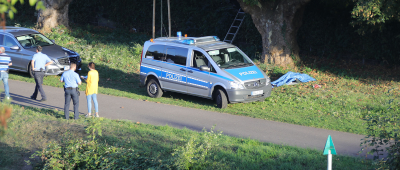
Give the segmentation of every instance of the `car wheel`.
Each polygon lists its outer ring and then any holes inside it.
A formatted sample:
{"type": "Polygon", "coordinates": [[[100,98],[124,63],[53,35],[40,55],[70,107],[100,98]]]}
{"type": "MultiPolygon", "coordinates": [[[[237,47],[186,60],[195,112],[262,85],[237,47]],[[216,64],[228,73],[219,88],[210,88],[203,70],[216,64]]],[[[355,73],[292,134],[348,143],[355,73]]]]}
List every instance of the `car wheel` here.
{"type": "Polygon", "coordinates": [[[228,102],[226,94],[222,89],[217,89],[216,95],[215,98],[216,103],[218,108],[226,108],[228,104],[228,102]]]}
{"type": "Polygon", "coordinates": [[[30,63],[28,67],[28,72],[31,77],[34,77],[32,67],[30,63]]]}
{"type": "Polygon", "coordinates": [[[150,97],[154,98],[158,98],[162,96],[163,92],[157,80],[153,79],[151,79],[147,82],[146,86],[147,88],[147,92],[150,97]]]}

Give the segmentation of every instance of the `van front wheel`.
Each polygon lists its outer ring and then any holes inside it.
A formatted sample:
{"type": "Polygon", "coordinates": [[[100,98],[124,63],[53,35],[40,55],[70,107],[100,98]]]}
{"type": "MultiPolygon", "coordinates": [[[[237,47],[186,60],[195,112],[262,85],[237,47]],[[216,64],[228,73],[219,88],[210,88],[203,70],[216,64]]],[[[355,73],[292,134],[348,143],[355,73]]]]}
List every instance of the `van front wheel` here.
{"type": "Polygon", "coordinates": [[[153,98],[158,98],[162,96],[163,92],[157,80],[153,79],[151,79],[147,82],[146,86],[148,95],[153,98]]]}
{"type": "Polygon", "coordinates": [[[217,107],[222,109],[227,107],[228,103],[227,97],[225,92],[221,89],[218,89],[216,93],[215,99],[217,106],[217,107]]]}

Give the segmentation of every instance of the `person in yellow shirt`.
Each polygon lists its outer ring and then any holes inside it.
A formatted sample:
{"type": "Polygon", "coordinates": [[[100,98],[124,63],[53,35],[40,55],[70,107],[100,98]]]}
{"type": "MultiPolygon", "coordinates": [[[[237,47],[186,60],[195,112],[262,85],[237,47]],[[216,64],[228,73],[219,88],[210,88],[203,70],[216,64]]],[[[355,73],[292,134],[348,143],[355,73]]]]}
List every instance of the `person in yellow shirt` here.
{"type": "Polygon", "coordinates": [[[87,84],[86,91],[88,110],[88,115],[87,113],[86,117],[90,117],[91,115],[91,105],[92,99],[94,104],[95,110],[95,115],[93,116],[99,117],[98,110],[98,104],[97,99],[98,87],[99,75],[97,70],[95,70],[95,64],[92,62],[91,61],[88,65],[88,66],[90,70],[88,73],[87,79],[86,80],[87,84]]]}

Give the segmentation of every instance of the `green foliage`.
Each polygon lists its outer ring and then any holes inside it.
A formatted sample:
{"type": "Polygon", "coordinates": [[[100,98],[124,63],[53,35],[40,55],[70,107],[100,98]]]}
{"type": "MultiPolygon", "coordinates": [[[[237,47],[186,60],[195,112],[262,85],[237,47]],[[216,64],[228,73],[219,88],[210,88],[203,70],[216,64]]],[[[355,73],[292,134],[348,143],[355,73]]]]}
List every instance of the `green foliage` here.
{"type": "Polygon", "coordinates": [[[215,127],[214,125],[208,133],[204,128],[200,137],[196,136],[192,136],[184,146],[181,146],[174,150],[173,154],[171,155],[175,157],[175,161],[174,165],[179,169],[202,169],[202,167],[210,167],[213,163],[212,161],[208,160],[210,155],[212,155],[212,151],[218,146],[217,140],[222,133],[222,131],[214,132],[215,127]]]}
{"type": "MultiPolygon", "coordinates": [[[[316,61],[311,61],[317,64],[321,61],[326,60],[336,60],[339,64],[351,60],[357,60],[361,63],[358,67],[364,64],[387,65],[398,65],[400,58],[398,57],[400,42],[400,38],[394,38],[400,34],[400,22],[390,22],[385,24],[385,30],[382,31],[366,32],[364,36],[357,33],[358,27],[354,27],[349,23],[353,21],[351,15],[354,5],[351,1],[345,0],[330,1],[320,0],[313,0],[308,3],[304,12],[303,23],[298,32],[297,37],[298,44],[300,48],[300,57],[304,62],[306,56],[311,56],[315,57],[316,61]]],[[[337,67],[338,64],[335,65],[332,63],[330,67],[337,67]]]]}
{"type": "MultiPolygon", "coordinates": [[[[24,4],[24,0],[0,0],[0,13],[2,14],[7,13],[9,18],[12,19],[14,18],[14,14],[17,13],[17,9],[15,7],[16,3],[19,2],[22,4],[24,4]]],[[[45,9],[45,8],[42,1],[34,0],[29,0],[30,7],[36,5],[36,10],[45,9]]]]}
{"type": "Polygon", "coordinates": [[[249,5],[256,5],[260,3],[258,0],[242,0],[243,2],[249,5]]]}
{"type": "Polygon", "coordinates": [[[88,124],[85,130],[87,134],[89,134],[88,138],[92,138],[92,140],[94,140],[96,136],[96,134],[97,132],[97,135],[102,136],[102,124],[101,124],[104,119],[103,117],[98,118],[96,117],[92,117],[85,120],[89,123],[88,124]]]}
{"type": "MultiPolygon", "coordinates": [[[[208,0],[204,1],[192,0],[187,0],[183,1],[177,0],[171,0],[171,32],[172,36],[176,36],[176,31],[182,31],[182,33],[192,37],[211,35],[215,35],[219,37],[223,40],[237,13],[240,7],[237,2],[231,2],[224,0],[208,0]],[[210,26],[211,22],[214,26],[210,26]]],[[[148,35],[152,35],[152,13],[153,1],[136,1],[132,4],[130,1],[120,0],[111,1],[107,0],[89,0],[85,1],[72,1],[69,8],[69,13],[70,21],[77,24],[87,25],[89,23],[94,25],[98,25],[98,18],[103,17],[116,23],[117,29],[121,29],[127,31],[131,30],[135,28],[137,32],[144,33],[148,35]]],[[[252,58],[254,58],[256,52],[261,52],[261,37],[254,25],[250,15],[246,14],[245,19],[234,42],[252,58]]],[[[156,0],[156,37],[163,35],[166,36],[168,32],[168,28],[167,1],[163,1],[163,26],[160,22],[161,17],[160,0],[156,0]]]]}
{"type": "Polygon", "coordinates": [[[263,63],[261,63],[257,66],[259,66],[259,68],[265,72],[267,72],[269,70],[267,65],[263,63]]]}
{"type": "Polygon", "coordinates": [[[273,74],[281,75],[285,74],[290,70],[285,69],[281,66],[274,66],[272,69],[273,74]]]}
{"type": "Polygon", "coordinates": [[[351,13],[355,20],[350,23],[354,26],[360,26],[360,28],[356,30],[360,34],[365,34],[365,31],[369,29],[371,30],[378,29],[382,31],[384,27],[384,23],[385,23],[391,20],[399,21],[400,17],[400,13],[398,12],[400,9],[400,2],[397,0],[352,0],[356,3],[351,13]]]}
{"type": "Polygon", "coordinates": [[[400,125],[400,116],[397,112],[393,111],[393,107],[400,104],[400,102],[396,99],[392,93],[393,89],[389,89],[386,95],[390,97],[389,101],[378,108],[371,108],[371,110],[374,109],[374,112],[369,112],[365,117],[367,124],[367,135],[361,143],[366,150],[369,146],[374,148],[368,153],[375,154],[373,158],[377,159],[385,153],[389,154],[387,157],[382,159],[380,163],[383,169],[400,169],[400,125]]]}
{"type": "Polygon", "coordinates": [[[46,148],[41,151],[36,151],[36,153],[32,154],[31,158],[40,157],[42,161],[39,165],[41,169],[115,169],[134,169],[150,165],[146,162],[152,159],[143,156],[131,149],[115,146],[110,146],[106,143],[101,143],[95,140],[96,134],[102,137],[102,129],[104,118],[97,118],[93,117],[86,120],[87,124],[85,131],[92,140],[88,141],[80,139],[76,139],[67,141],[63,140],[60,144],[53,142],[49,144],[46,148]]]}
{"type": "Polygon", "coordinates": [[[143,167],[155,166],[159,163],[153,161],[149,158],[143,156],[139,153],[131,149],[121,147],[111,146],[93,140],[91,141],[80,140],[71,140],[65,143],[59,144],[55,143],[51,143],[44,149],[33,154],[30,158],[40,157],[42,161],[38,168],[45,169],[137,169],[143,167]]]}

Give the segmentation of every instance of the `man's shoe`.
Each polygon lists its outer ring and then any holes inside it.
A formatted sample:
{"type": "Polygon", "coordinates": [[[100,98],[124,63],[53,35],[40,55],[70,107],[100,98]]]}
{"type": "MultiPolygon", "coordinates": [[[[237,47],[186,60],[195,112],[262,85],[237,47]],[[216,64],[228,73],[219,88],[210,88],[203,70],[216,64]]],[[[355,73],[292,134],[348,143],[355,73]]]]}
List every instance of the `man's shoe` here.
{"type": "Polygon", "coordinates": [[[46,100],[47,99],[42,99],[37,102],[45,102],[46,100]]]}
{"type": "Polygon", "coordinates": [[[6,100],[10,100],[10,97],[6,97],[6,100]]]}
{"type": "Polygon", "coordinates": [[[37,99],[32,96],[30,96],[30,99],[36,100],[37,99]]]}

